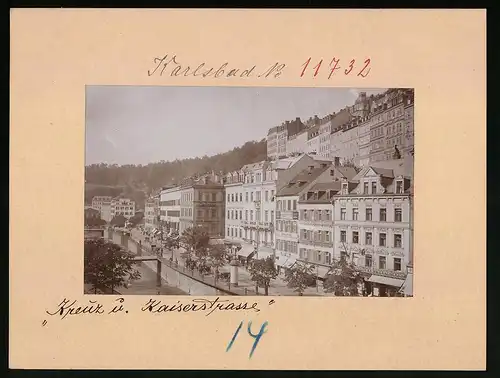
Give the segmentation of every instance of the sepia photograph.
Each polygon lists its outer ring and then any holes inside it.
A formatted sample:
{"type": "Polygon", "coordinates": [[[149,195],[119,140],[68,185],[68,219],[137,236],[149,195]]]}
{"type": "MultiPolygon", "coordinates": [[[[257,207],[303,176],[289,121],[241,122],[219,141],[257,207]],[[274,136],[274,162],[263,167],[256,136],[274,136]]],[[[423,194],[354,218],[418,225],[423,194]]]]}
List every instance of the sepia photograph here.
{"type": "Polygon", "coordinates": [[[300,296],[413,297],[414,88],[353,88],[106,86],[86,86],[85,125],[84,294],[230,296],[300,296]]]}

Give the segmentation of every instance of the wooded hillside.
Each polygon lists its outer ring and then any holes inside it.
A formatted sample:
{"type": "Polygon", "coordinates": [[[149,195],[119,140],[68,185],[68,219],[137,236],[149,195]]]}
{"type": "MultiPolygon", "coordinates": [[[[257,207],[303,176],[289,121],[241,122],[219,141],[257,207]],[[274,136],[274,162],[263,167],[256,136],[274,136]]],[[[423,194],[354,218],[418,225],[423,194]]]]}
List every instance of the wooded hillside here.
{"type": "Polygon", "coordinates": [[[198,173],[204,173],[212,170],[225,173],[236,170],[247,164],[265,160],[267,155],[265,138],[259,142],[255,141],[247,142],[242,147],[237,147],[230,151],[216,155],[170,161],[162,161],[145,165],[121,165],[95,164],[86,166],[85,173],[86,186],[85,200],[87,204],[96,195],[114,195],[123,194],[138,202],[139,208],[143,208],[144,197],[154,190],[164,186],[177,183],[182,179],[198,173]]]}

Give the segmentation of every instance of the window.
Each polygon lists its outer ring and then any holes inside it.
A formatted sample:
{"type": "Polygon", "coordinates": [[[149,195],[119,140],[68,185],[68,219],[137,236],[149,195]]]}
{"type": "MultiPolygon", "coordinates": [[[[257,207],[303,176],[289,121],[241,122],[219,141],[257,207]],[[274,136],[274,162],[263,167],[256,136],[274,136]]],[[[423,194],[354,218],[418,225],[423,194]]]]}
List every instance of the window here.
{"type": "Polygon", "coordinates": [[[348,184],[346,183],[342,183],[342,192],[343,194],[347,194],[348,188],[348,184]]]}
{"type": "Polygon", "coordinates": [[[253,221],[253,210],[250,210],[250,221],[253,221]]]}
{"type": "Polygon", "coordinates": [[[340,216],[341,220],[345,220],[346,218],[346,208],[341,208],[341,212],[340,216]]]}
{"type": "Polygon", "coordinates": [[[372,267],[372,256],[370,255],[366,255],[365,258],[365,266],[368,267],[372,267]]]}
{"type": "Polygon", "coordinates": [[[358,208],[353,208],[352,214],[353,220],[358,220],[358,212],[359,214],[358,208]]]}
{"type": "Polygon", "coordinates": [[[365,232],[365,245],[372,245],[372,233],[370,232],[365,232]]]}
{"type": "Polygon", "coordinates": [[[330,210],[326,210],[325,213],[325,219],[327,220],[331,220],[331,217],[330,210]]]}
{"type": "Polygon", "coordinates": [[[401,271],[401,258],[394,258],[394,271],[401,271]]]}
{"type": "Polygon", "coordinates": [[[379,256],[379,269],[386,269],[386,257],[384,256],[379,256]]]}
{"type": "Polygon", "coordinates": [[[380,219],[381,223],[383,220],[385,223],[386,219],[386,210],[385,208],[381,208],[380,211],[380,219]]]}
{"type": "Polygon", "coordinates": [[[346,231],[341,231],[340,234],[340,241],[342,242],[346,242],[346,231]]]}
{"type": "Polygon", "coordinates": [[[239,211],[239,217],[241,221],[243,219],[242,214],[242,210],[239,211]]]}
{"type": "Polygon", "coordinates": [[[234,213],[236,221],[238,218],[238,211],[236,211],[234,213]]]}
{"type": "Polygon", "coordinates": [[[359,242],[359,232],[357,231],[353,231],[352,234],[352,243],[354,244],[358,244],[359,242]]]}
{"type": "Polygon", "coordinates": [[[242,195],[242,193],[240,193],[239,196],[239,201],[242,202],[243,202],[242,195]]]}
{"type": "Polygon", "coordinates": [[[323,241],[329,242],[331,241],[330,234],[330,232],[329,231],[325,231],[325,240],[323,241]]]}
{"type": "Polygon", "coordinates": [[[228,209],[227,214],[227,218],[230,219],[230,212],[228,209]]]}
{"type": "Polygon", "coordinates": [[[402,222],[402,209],[395,209],[394,214],[394,221],[397,222],[402,222]]]}
{"type": "Polygon", "coordinates": [[[230,236],[230,229],[228,226],[227,231],[227,235],[230,236]]]}
{"type": "Polygon", "coordinates": [[[266,210],[264,214],[264,221],[267,222],[268,222],[268,211],[266,210]]]}
{"type": "Polygon", "coordinates": [[[364,183],[364,187],[363,192],[364,194],[368,194],[369,192],[369,185],[368,183],[364,183]]]}
{"type": "Polygon", "coordinates": [[[367,221],[371,221],[372,219],[372,208],[366,208],[366,219],[367,221]]]}
{"type": "Polygon", "coordinates": [[[341,261],[346,261],[347,259],[347,253],[344,251],[342,251],[341,254],[341,261]]]}
{"type": "Polygon", "coordinates": [[[400,234],[394,234],[394,248],[401,248],[402,246],[402,235],[400,234]]]}
{"type": "Polygon", "coordinates": [[[293,200],[293,210],[295,211],[297,208],[297,201],[295,200],[293,200]]]}
{"type": "Polygon", "coordinates": [[[216,196],[217,198],[216,193],[212,193],[212,201],[215,202],[216,200],[216,196]]]}
{"type": "Polygon", "coordinates": [[[254,194],[252,191],[250,194],[250,201],[253,202],[254,200],[254,194]]]}
{"type": "Polygon", "coordinates": [[[396,193],[398,194],[402,194],[403,192],[403,182],[402,180],[398,180],[396,183],[396,193]]]}
{"type": "Polygon", "coordinates": [[[386,234],[384,233],[380,233],[379,236],[379,246],[384,246],[385,248],[386,244],[386,234]]]}
{"type": "Polygon", "coordinates": [[[213,209],[212,208],[211,213],[212,218],[216,218],[217,216],[216,209],[213,209]]]}
{"type": "Polygon", "coordinates": [[[245,193],[246,201],[247,203],[249,200],[249,196],[248,192],[245,193]]]}
{"type": "Polygon", "coordinates": [[[271,190],[271,201],[273,201],[274,197],[274,190],[271,190]]]}
{"type": "Polygon", "coordinates": [[[325,252],[325,263],[328,265],[332,264],[331,263],[331,254],[327,252],[325,252]]]}
{"type": "Polygon", "coordinates": [[[292,210],[291,200],[288,200],[287,203],[287,209],[288,211],[292,210]]]}
{"type": "Polygon", "coordinates": [[[274,211],[271,211],[271,222],[274,222],[274,211]]]}
{"type": "Polygon", "coordinates": [[[269,200],[268,195],[269,194],[268,191],[265,191],[265,201],[267,202],[269,200]]]}
{"type": "Polygon", "coordinates": [[[377,184],[376,182],[372,182],[371,185],[371,194],[376,194],[377,192],[377,184]]]}
{"type": "Polygon", "coordinates": [[[239,238],[242,238],[242,231],[243,230],[239,229],[239,238]]]}

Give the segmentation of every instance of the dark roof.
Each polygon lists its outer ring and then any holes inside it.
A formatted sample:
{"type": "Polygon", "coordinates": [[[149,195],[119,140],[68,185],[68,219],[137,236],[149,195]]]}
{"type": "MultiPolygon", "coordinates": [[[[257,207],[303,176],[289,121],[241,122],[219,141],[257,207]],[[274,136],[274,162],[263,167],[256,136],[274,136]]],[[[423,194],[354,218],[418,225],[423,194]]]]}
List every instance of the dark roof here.
{"type": "Polygon", "coordinates": [[[321,167],[316,166],[310,170],[309,168],[302,171],[296,176],[284,187],[277,193],[277,196],[288,196],[297,195],[304,190],[305,186],[310,183],[314,180],[329,168],[329,166],[321,167]]]}
{"type": "Polygon", "coordinates": [[[336,167],[336,168],[346,179],[350,180],[354,178],[357,174],[356,170],[352,167],[336,167]]]}
{"type": "Polygon", "coordinates": [[[341,186],[341,185],[340,181],[332,181],[334,182],[322,183],[318,183],[313,185],[308,191],[311,192],[315,191],[332,190],[340,190],[341,186]]]}
{"type": "Polygon", "coordinates": [[[351,120],[352,117],[348,110],[344,109],[334,115],[331,121],[331,129],[332,131],[338,127],[343,125],[351,120]]]}
{"type": "Polygon", "coordinates": [[[394,173],[392,169],[388,169],[376,167],[371,167],[376,173],[383,176],[388,178],[392,178],[394,177],[394,173]]]}

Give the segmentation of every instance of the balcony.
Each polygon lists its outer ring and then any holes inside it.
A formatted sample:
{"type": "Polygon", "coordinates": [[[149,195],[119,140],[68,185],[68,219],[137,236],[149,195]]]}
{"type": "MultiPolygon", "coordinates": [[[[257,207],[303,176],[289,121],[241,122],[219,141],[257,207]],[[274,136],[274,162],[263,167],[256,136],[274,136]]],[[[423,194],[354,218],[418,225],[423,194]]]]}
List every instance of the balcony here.
{"type": "Polygon", "coordinates": [[[300,238],[299,241],[299,243],[307,245],[315,246],[320,247],[329,248],[333,248],[333,242],[325,241],[312,240],[300,238]]]}
{"type": "Polygon", "coordinates": [[[299,212],[297,211],[276,211],[276,219],[289,220],[298,220],[299,218],[299,212]]]}
{"type": "Polygon", "coordinates": [[[325,220],[307,219],[303,219],[299,221],[301,222],[299,223],[306,225],[312,225],[329,226],[333,226],[333,221],[331,220],[325,220]]]}

